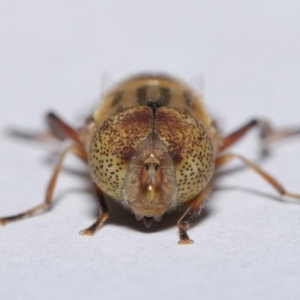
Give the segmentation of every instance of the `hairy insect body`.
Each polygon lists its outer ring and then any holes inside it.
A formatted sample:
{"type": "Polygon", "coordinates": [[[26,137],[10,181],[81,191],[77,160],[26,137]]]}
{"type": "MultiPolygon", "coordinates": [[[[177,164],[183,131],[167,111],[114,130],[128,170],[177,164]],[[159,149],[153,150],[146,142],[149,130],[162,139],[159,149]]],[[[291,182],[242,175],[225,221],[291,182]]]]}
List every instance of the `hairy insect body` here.
{"type": "Polygon", "coordinates": [[[217,131],[213,126],[210,118],[201,101],[200,97],[184,85],[173,79],[167,77],[147,76],[142,76],[131,79],[116,87],[105,96],[103,103],[95,112],[91,121],[84,130],[86,138],[85,145],[87,149],[91,174],[96,184],[100,187],[102,191],[131,209],[138,220],[151,217],[159,221],[165,212],[184,202],[191,200],[207,185],[213,173],[215,154],[219,141],[217,131]]]}
{"type": "Polygon", "coordinates": [[[300,134],[299,128],[291,128],[273,129],[267,121],[254,118],[225,137],[221,135],[205,108],[199,95],[184,84],[167,76],[158,76],[146,75],[132,78],[116,86],[103,97],[103,101],[88,120],[86,125],[78,131],[67,124],[52,112],[46,115],[50,131],[45,136],[53,135],[59,139],[69,138],[73,143],[61,153],[48,184],[44,201],[32,208],[15,215],[0,218],[0,225],[4,225],[8,222],[24,218],[48,209],[51,204],[54,188],[67,153],[73,153],[87,163],[96,188],[100,206],[99,218],[90,226],[79,233],[92,236],[108,217],[109,212],[106,203],[105,195],[110,196],[134,213],[137,220],[142,220],[148,228],[154,220],[159,221],[166,212],[181,204],[189,202],[189,207],[178,221],[179,237],[179,244],[193,244],[187,233],[190,222],[197,215],[202,204],[212,187],[214,170],[234,159],[238,159],[264,179],[268,183],[281,195],[300,200],[300,194],[290,193],[274,178],[257,165],[241,155],[223,152],[238,141],[252,128],[258,127],[264,148],[271,142],[300,134]]]}

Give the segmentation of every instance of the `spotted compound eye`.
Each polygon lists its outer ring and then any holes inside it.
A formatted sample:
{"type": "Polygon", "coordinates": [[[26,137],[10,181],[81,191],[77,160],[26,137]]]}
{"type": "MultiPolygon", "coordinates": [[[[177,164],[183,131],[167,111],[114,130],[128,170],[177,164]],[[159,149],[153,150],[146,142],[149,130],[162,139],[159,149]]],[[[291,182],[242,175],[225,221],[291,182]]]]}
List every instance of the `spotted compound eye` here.
{"type": "Polygon", "coordinates": [[[153,127],[153,112],[149,107],[143,106],[139,106],[124,110],[114,115],[105,121],[96,131],[91,142],[89,152],[89,166],[92,177],[95,183],[107,194],[117,200],[122,200],[122,191],[128,167],[134,152],[143,140],[147,138],[152,131],[153,127]]]}
{"type": "Polygon", "coordinates": [[[184,202],[189,200],[200,193],[207,184],[211,178],[214,170],[214,148],[211,139],[203,125],[188,114],[176,109],[168,107],[161,107],[156,111],[155,120],[155,130],[161,141],[167,146],[174,163],[178,190],[177,199],[178,203],[184,202]]]}

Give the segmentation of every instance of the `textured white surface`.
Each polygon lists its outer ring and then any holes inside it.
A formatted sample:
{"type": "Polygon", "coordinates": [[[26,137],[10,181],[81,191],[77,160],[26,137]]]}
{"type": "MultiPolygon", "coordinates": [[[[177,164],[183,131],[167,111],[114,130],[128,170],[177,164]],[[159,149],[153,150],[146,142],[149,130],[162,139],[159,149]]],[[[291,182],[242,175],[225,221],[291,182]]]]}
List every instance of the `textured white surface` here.
{"type": "MultiPolygon", "coordinates": [[[[256,115],[266,115],[277,124],[300,124],[299,112],[300,52],[300,1],[36,1],[0,1],[0,129],[13,125],[31,129],[42,129],[41,118],[46,110],[53,109],[74,125],[91,110],[104,86],[109,86],[109,80],[103,80],[103,73],[116,81],[130,74],[142,71],[165,71],[192,82],[200,75],[205,78],[204,93],[208,105],[222,121],[227,132],[256,115]]],[[[176,222],[180,215],[176,212],[148,232],[128,213],[113,205],[111,219],[93,238],[79,236],[78,232],[93,222],[97,209],[97,203],[84,178],[85,167],[69,156],[55,193],[55,204],[51,212],[20,222],[12,223],[0,230],[0,299],[7,299],[134,299],[300,299],[300,205],[280,202],[271,188],[248,169],[221,178],[201,217],[189,232],[195,244],[191,246],[178,246],[176,222]]],[[[15,213],[41,202],[53,163],[48,147],[12,140],[2,135],[0,153],[1,161],[0,184],[0,215],[15,213]]],[[[275,149],[271,157],[260,164],[293,192],[300,192],[300,141],[296,139],[275,149]]],[[[256,134],[250,134],[234,150],[253,159],[258,158],[256,134]]]]}

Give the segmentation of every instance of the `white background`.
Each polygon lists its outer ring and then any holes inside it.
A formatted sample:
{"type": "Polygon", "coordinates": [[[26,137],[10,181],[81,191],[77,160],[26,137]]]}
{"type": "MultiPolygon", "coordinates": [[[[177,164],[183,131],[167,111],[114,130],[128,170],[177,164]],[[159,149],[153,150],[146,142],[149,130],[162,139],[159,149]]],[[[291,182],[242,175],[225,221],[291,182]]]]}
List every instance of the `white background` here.
{"type": "MultiPolygon", "coordinates": [[[[75,126],[79,126],[83,117],[90,112],[103,90],[113,82],[134,73],[145,71],[164,71],[190,82],[204,94],[208,108],[221,120],[224,132],[228,132],[255,116],[266,116],[278,125],[300,125],[300,1],[157,1],[7,1],[1,0],[0,5],[0,125],[2,132],[9,126],[43,131],[43,114],[50,109],[54,110],[75,126]]],[[[189,246],[178,246],[177,220],[180,216],[179,212],[169,216],[148,231],[128,213],[112,204],[110,221],[92,238],[80,236],[78,232],[93,222],[97,212],[97,202],[85,174],[87,169],[74,158],[69,157],[58,183],[51,212],[23,221],[12,223],[0,229],[0,299],[179,299],[300,299],[300,205],[281,202],[274,191],[252,171],[245,169],[220,178],[201,217],[188,232],[196,244],[189,246]]],[[[42,201],[47,181],[51,173],[55,159],[52,146],[25,142],[10,138],[2,134],[0,138],[0,216],[17,213],[42,201]]],[[[293,192],[300,192],[300,139],[294,139],[275,148],[270,158],[258,162],[293,192]]],[[[233,149],[257,162],[258,155],[257,134],[255,130],[233,149]]],[[[229,169],[240,164],[234,162],[229,169]]]]}

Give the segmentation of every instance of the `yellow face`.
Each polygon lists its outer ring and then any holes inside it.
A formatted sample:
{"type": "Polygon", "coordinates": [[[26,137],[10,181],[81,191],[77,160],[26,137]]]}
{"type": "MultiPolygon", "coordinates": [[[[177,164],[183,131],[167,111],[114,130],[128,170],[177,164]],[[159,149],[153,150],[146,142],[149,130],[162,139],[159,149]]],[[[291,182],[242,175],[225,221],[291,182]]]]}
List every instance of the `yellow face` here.
{"type": "Polygon", "coordinates": [[[158,221],[165,212],[184,202],[188,201],[200,193],[209,181],[213,173],[214,165],[214,148],[209,134],[202,124],[187,113],[175,108],[163,106],[144,105],[146,106],[137,106],[125,109],[109,118],[97,128],[90,143],[89,154],[89,166],[94,181],[105,193],[131,209],[138,220],[148,216],[158,221]]]}

